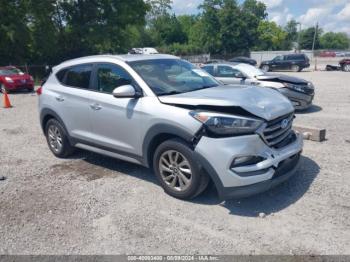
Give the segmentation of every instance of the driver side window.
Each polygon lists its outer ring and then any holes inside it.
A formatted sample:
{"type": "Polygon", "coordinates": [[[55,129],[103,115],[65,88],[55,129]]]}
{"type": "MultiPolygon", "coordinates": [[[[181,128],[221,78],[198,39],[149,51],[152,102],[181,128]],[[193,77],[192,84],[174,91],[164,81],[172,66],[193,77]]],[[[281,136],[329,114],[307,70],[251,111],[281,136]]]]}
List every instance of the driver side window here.
{"type": "Polygon", "coordinates": [[[116,65],[108,64],[101,64],[103,65],[98,65],[96,72],[96,76],[97,88],[98,91],[111,94],[115,88],[119,87],[119,86],[132,84],[133,81],[131,76],[122,68],[116,65]]]}
{"type": "Polygon", "coordinates": [[[274,58],[274,61],[283,61],[283,56],[278,56],[274,58]]]}

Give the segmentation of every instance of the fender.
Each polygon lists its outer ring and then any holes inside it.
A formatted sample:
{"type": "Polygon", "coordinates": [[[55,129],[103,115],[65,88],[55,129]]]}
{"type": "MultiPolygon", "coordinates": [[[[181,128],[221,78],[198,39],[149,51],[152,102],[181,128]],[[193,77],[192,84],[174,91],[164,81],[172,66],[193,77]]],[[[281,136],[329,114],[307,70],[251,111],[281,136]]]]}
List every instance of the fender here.
{"type": "Polygon", "coordinates": [[[149,150],[153,143],[155,138],[160,135],[164,134],[165,135],[172,135],[180,138],[191,144],[193,143],[193,140],[196,134],[192,134],[185,130],[181,128],[167,124],[157,124],[153,126],[147,131],[147,132],[143,140],[142,151],[142,153],[144,161],[145,166],[149,167],[149,162],[150,158],[149,154],[149,150]]]}
{"type": "Polygon", "coordinates": [[[49,115],[56,119],[56,120],[60,122],[60,123],[63,127],[65,132],[66,132],[68,139],[72,146],[73,144],[74,146],[74,141],[72,141],[72,139],[69,134],[65,125],[62,119],[56,112],[51,109],[47,108],[43,108],[40,113],[40,123],[43,133],[45,133],[45,129],[44,122],[45,117],[49,115]]]}

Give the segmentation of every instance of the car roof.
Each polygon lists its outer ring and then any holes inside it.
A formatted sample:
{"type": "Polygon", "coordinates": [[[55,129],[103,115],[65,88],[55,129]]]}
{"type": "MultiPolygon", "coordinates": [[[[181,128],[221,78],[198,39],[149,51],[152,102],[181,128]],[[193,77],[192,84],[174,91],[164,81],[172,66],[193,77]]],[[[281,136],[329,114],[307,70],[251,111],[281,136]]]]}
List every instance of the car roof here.
{"type": "Polygon", "coordinates": [[[3,66],[5,67],[0,67],[0,70],[6,70],[10,69],[14,69],[17,67],[11,66],[3,66]]]}
{"type": "Polygon", "coordinates": [[[208,66],[221,66],[219,65],[234,66],[239,64],[243,64],[244,63],[231,62],[222,62],[218,63],[213,63],[205,64],[201,67],[208,66]]]}
{"type": "Polygon", "coordinates": [[[91,63],[109,61],[117,60],[125,62],[130,62],[147,60],[164,59],[180,59],[180,58],[172,55],[162,54],[130,54],[120,55],[106,54],[104,55],[96,55],[83,57],[74,59],[68,60],[58,65],[53,68],[55,70],[71,66],[78,64],[91,63]]]}

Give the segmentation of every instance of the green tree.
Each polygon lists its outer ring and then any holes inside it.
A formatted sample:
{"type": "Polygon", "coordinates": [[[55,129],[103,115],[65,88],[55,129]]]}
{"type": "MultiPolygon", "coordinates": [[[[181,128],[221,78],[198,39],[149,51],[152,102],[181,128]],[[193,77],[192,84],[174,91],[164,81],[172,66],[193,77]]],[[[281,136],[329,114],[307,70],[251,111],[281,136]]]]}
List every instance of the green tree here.
{"type": "Polygon", "coordinates": [[[326,49],[336,49],[341,50],[348,49],[350,44],[350,40],[347,34],[345,33],[341,33],[327,32],[321,36],[320,41],[321,48],[326,49]]]}
{"type": "Polygon", "coordinates": [[[5,1],[1,0],[0,3],[0,63],[5,65],[8,64],[22,64],[26,62],[30,57],[32,51],[31,40],[31,36],[30,31],[28,27],[29,20],[28,13],[29,6],[29,2],[24,0],[10,1],[5,1]]]}
{"type": "Polygon", "coordinates": [[[153,23],[152,22],[152,21],[158,18],[167,14],[169,14],[170,10],[171,10],[172,0],[146,0],[146,4],[149,6],[149,10],[147,13],[147,22],[153,23]]]}
{"type": "Polygon", "coordinates": [[[258,29],[259,34],[259,38],[257,42],[258,43],[255,48],[257,50],[281,50],[283,47],[284,42],[287,36],[287,33],[279,26],[274,22],[270,22],[270,21],[265,20],[260,22],[258,29]]]}
{"type": "Polygon", "coordinates": [[[240,17],[240,10],[238,5],[236,1],[228,0],[224,0],[221,8],[218,13],[220,24],[220,31],[221,49],[224,53],[224,55],[234,53],[241,46],[242,41],[241,34],[241,30],[244,25],[242,20],[240,17]]]}
{"type": "MultiPolygon", "coordinates": [[[[316,27],[311,27],[304,30],[302,30],[300,37],[300,45],[301,49],[312,49],[316,27]]],[[[315,50],[320,48],[320,36],[322,33],[322,29],[318,28],[316,33],[315,44],[314,48],[315,50]]]]}
{"type": "Polygon", "coordinates": [[[242,10],[240,16],[242,18],[243,24],[241,28],[241,33],[240,37],[241,41],[240,49],[247,51],[253,47],[259,38],[259,34],[258,29],[260,22],[267,18],[266,5],[262,3],[255,0],[246,0],[242,6],[242,10]]]}
{"type": "Polygon", "coordinates": [[[177,16],[177,18],[179,22],[181,25],[183,31],[186,35],[187,39],[189,39],[191,32],[191,31],[194,26],[198,21],[198,17],[194,15],[179,15],[181,16],[177,16]]]}
{"type": "Polygon", "coordinates": [[[150,32],[153,37],[154,41],[159,45],[169,45],[173,43],[178,43],[182,44],[186,42],[187,42],[187,36],[185,32],[184,32],[180,23],[175,15],[166,14],[164,15],[159,17],[154,20],[151,27],[150,32]]]}
{"type": "Polygon", "coordinates": [[[141,0],[135,0],[131,1],[123,0],[96,0],[94,1],[80,0],[73,1],[65,0],[62,6],[66,16],[66,25],[65,29],[68,41],[67,43],[68,55],[71,57],[81,56],[94,53],[119,52],[125,51],[129,48],[128,44],[128,37],[127,33],[128,26],[135,25],[144,25],[145,21],[144,19],[147,9],[147,5],[141,0]]]}
{"type": "Polygon", "coordinates": [[[284,31],[285,31],[287,35],[285,40],[283,49],[291,49],[292,47],[293,42],[297,42],[298,38],[298,23],[293,19],[289,21],[288,21],[285,27],[284,26],[284,31]]]}
{"type": "Polygon", "coordinates": [[[218,53],[221,49],[221,41],[220,37],[221,25],[218,12],[222,3],[222,0],[204,0],[203,4],[198,7],[202,10],[201,19],[201,33],[200,38],[203,45],[203,51],[213,53],[218,53]]]}
{"type": "Polygon", "coordinates": [[[57,48],[59,46],[58,40],[60,36],[59,25],[55,22],[59,22],[53,18],[56,14],[57,10],[56,1],[54,0],[40,1],[32,0],[30,1],[29,10],[30,20],[29,27],[31,32],[32,40],[32,47],[33,51],[31,60],[37,63],[42,64],[46,63],[51,64],[58,62],[61,50],[57,48]]]}

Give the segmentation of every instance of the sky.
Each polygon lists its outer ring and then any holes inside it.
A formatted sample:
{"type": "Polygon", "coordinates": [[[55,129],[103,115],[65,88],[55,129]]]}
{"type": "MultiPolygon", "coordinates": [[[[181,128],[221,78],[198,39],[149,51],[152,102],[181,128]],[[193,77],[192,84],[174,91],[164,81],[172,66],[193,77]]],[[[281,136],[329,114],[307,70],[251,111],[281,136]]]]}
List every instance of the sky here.
{"type": "MultiPolygon", "coordinates": [[[[301,23],[303,28],[314,26],[318,22],[324,31],[345,32],[350,35],[350,0],[259,0],[266,4],[269,16],[269,20],[274,21],[278,24],[284,26],[286,22],[292,18],[301,23]]],[[[204,0],[173,0],[173,9],[176,14],[195,14],[199,12],[197,8],[204,0]]],[[[237,1],[241,2],[244,0],[239,0],[237,1]]]]}

